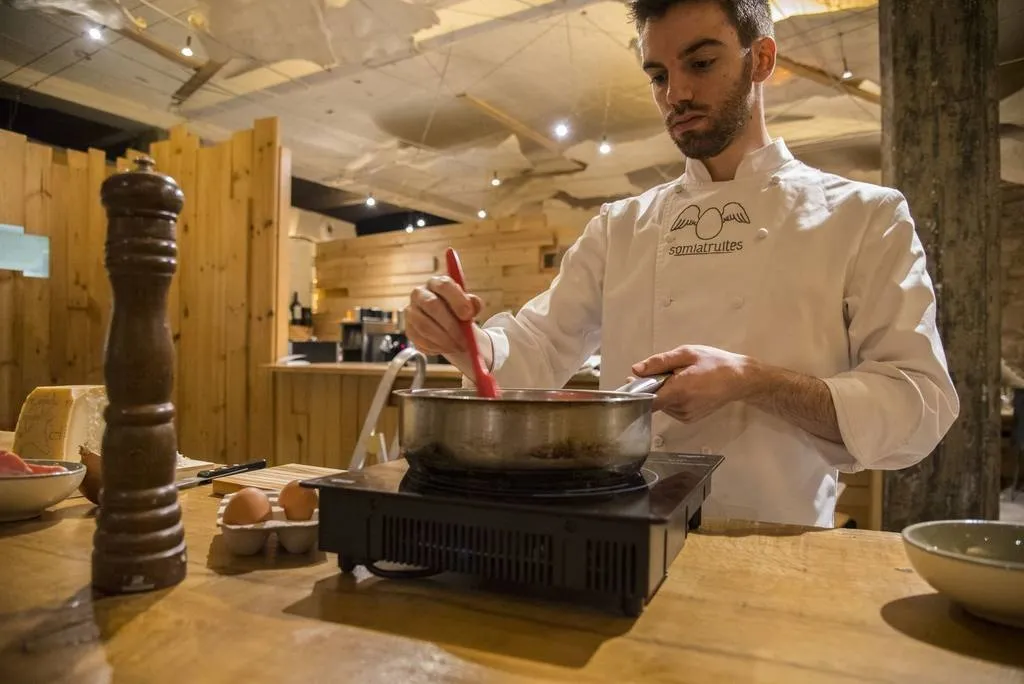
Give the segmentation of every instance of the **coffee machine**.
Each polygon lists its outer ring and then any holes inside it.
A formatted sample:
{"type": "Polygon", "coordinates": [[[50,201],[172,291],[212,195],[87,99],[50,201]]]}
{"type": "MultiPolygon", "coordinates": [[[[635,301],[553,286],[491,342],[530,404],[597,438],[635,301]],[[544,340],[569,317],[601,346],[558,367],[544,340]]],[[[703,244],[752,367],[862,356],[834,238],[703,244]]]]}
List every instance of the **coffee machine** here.
{"type": "Polygon", "coordinates": [[[400,311],[394,312],[369,307],[356,309],[354,313],[354,320],[341,322],[341,361],[382,362],[390,362],[397,354],[408,346],[408,340],[404,333],[404,312],[400,311]]]}

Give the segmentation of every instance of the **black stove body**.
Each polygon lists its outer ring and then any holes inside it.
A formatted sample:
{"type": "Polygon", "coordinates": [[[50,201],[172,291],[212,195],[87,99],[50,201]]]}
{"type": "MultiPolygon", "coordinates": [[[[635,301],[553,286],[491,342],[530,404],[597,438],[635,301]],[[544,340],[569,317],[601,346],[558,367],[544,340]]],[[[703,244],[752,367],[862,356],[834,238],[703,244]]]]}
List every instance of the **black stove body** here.
{"type": "Polygon", "coordinates": [[[383,576],[422,576],[449,572],[476,577],[490,589],[541,595],[618,610],[632,616],[639,615],[665,579],[669,567],[683,547],[688,532],[699,526],[702,506],[710,491],[712,474],[722,461],[722,456],[652,453],[644,464],[642,480],[610,486],[602,483],[539,490],[492,482],[425,477],[402,460],[303,482],[319,490],[319,549],[337,554],[340,569],[346,573],[361,565],[383,576]],[[420,568],[406,574],[379,568],[381,561],[420,568]]]}

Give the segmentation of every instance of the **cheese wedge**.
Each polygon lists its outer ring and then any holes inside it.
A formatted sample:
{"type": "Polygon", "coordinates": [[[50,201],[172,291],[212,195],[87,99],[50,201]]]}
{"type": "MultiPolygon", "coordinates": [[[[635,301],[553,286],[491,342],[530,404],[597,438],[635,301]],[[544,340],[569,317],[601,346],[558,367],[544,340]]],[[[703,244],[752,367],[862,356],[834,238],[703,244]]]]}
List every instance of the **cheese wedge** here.
{"type": "Polygon", "coordinates": [[[80,461],[79,447],[83,445],[95,452],[100,453],[105,424],[103,412],[108,403],[104,385],[76,385],[70,386],[38,387],[29,394],[22,407],[15,430],[13,452],[25,459],[38,459],[80,461]]]}

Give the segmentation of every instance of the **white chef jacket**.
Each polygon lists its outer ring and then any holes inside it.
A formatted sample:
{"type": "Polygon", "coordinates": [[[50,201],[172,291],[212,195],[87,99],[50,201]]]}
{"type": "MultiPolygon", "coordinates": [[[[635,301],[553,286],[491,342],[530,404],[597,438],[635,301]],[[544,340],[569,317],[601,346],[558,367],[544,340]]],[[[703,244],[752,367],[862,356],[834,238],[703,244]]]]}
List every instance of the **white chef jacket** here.
{"type": "Polygon", "coordinates": [[[750,356],[764,363],[822,378],[831,392],[844,445],[831,443],[743,402],[735,402],[699,421],[686,424],[658,411],[653,417],[652,450],[720,454],[726,458],[714,476],[704,515],[831,527],[833,522],[839,471],[906,468],[931,453],[960,410],[935,322],[935,298],[922,247],[905,199],[896,191],[821,172],[794,159],[781,138],[745,157],[732,181],[714,182],[702,162],[688,159],[682,177],[636,196],[604,205],[566,255],[550,288],[527,303],[517,314],[499,313],[483,325],[494,350],[493,371],[501,387],[562,388],[588,357],[601,349],[601,389],[614,389],[625,383],[635,362],[683,344],[703,344],[750,356]]]}

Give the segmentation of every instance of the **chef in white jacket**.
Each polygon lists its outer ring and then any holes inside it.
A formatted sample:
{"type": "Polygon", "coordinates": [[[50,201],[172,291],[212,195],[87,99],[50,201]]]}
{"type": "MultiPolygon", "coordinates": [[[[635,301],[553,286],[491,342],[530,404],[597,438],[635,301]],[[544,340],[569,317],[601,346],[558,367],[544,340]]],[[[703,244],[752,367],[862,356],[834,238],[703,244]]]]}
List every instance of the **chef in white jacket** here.
{"type": "MultiPolygon", "coordinates": [[[[676,180],[602,207],[566,254],[553,284],[515,314],[501,313],[475,329],[482,354],[502,387],[561,388],[595,350],[602,354],[601,389],[615,389],[632,376],[674,372],[656,397],[652,450],[722,454],[726,459],[715,475],[705,515],[832,527],[839,471],[905,468],[928,456],[958,415],[959,404],[936,325],[936,301],[909,206],[899,192],[817,171],[794,159],[782,140],[769,138],[764,119],[763,85],[774,69],[776,50],[768,0],[644,0],[629,3],[639,31],[643,66],[671,137],[686,158],[685,172],[676,180]]],[[[481,302],[441,276],[413,291],[406,319],[409,336],[418,349],[445,355],[472,377],[456,318],[473,319],[481,302]]]]}

